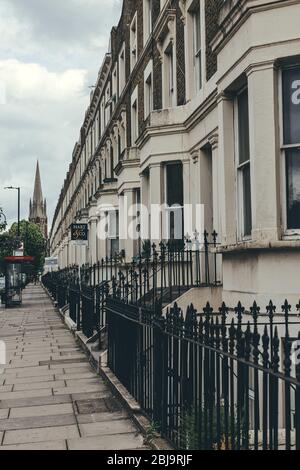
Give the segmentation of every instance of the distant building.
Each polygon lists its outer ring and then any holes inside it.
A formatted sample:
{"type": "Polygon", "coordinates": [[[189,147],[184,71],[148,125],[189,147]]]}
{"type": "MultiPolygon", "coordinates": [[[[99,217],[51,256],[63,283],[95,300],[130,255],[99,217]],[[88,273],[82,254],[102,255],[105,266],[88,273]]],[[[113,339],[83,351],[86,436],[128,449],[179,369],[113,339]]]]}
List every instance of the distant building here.
{"type": "Polygon", "coordinates": [[[29,215],[29,221],[37,225],[40,229],[46,241],[48,237],[48,224],[46,203],[46,199],[43,199],[41,180],[40,175],[39,164],[37,161],[35,180],[33,197],[32,201],[30,198],[29,215]]]}

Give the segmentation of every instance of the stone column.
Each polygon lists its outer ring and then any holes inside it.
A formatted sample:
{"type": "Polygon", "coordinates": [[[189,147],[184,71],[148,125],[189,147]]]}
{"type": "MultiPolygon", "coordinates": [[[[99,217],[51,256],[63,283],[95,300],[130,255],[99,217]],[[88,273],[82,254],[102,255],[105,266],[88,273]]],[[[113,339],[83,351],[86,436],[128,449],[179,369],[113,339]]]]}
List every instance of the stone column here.
{"type": "Polygon", "coordinates": [[[213,188],[212,186],[213,204],[213,230],[216,230],[219,236],[219,239],[221,239],[220,226],[220,198],[219,194],[220,188],[220,168],[218,148],[218,134],[215,134],[210,137],[209,142],[211,146],[212,156],[212,182],[213,188]]]}
{"type": "Polygon", "coordinates": [[[141,185],[141,238],[145,240],[150,238],[149,225],[149,216],[150,212],[149,201],[149,176],[147,175],[142,174],[140,175],[141,185]]]}
{"type": "Polygon", "coordinates": [[[183,230],[184,230],[183,236],[187,235],[192,236],[193,230],[194,230],[193,223],[193,210],[191,211],[189,210],[190,206],[193,202],[191,196],[191,162],[189,158],[188,160],[182,161],[183,169],[183,194],[184,216],[184,226],[183,230]]]}
{"type": "Polygon", "coordinates": [[[252,232],[253,240],[278,240],[280,228],[280,164],[278,126],[278,96],[277,75],[273,62],[266,63],[252,66],[247,70],[248,80],[249,108],[250,149],[252,212],[253,227],[252,232]]]}
{"type": "Polygon", "coordinates": [[[237,219],[236,207],[235,174],[235,156],[234,115],[234,106],[233,99],[223,93],[219,95],[218,100],[219,134],[219,173],[220,177],[219,182],[220,212],[220,229],[222,236],[222,243],[227,244],[232,244],[236,243],[237,219]]]}
{"type": "Polygon", "coordinates": [[[124,248],[125,252],[125,256],[126,262],[131,262],[134,255],[134,241],[132,237],[131,231],[129,226],[133,224],[134,204],[135,204],[134,197],[134,191],[135,190],[131,189],[124,190],[123,211],[123,223],[125,224],[123,229],[124,233],[124,239],[122,240],[122,244],[124,248]]]}
{"type": "Polygon", "coordinates": [[[161,207],[164,202],[164,180],[163,178],[164,174],[164,170],[163,166],[159,163],[150,165],[150,186],[149,191],[150,221],[150,237],[153,242],[158,243],[163,238],[164,228],[163,219],[163,215],[161,212],[161,207]]]}
{"type": "Polygon", "coordinates": [[[97,239],[98,251],[97,249],[98,254],[97,255],[100,262],[101,262],[101,260],[105,258],[107,254],[106,251],[106,242],[105,225],[104,220],[105,216],[104,212],[100,212],[97,218],[97,226],[96,231],[97,229],[97,239]]]}
{"type": "Polygon", "coordinates": [[[96,248],[97,240],[97,235],[96,231],[97,225],[97,220],[98,220],[96,216],[92,216],[89,220],[89,262],[93,264],[97,262],[97,252],[96,248]]]}

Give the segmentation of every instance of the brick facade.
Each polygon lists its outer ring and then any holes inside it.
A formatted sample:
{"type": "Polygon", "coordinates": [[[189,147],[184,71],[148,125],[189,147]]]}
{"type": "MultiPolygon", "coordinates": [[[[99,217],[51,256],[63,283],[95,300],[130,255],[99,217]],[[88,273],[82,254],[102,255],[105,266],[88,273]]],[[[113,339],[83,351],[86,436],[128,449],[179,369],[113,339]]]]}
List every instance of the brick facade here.
{"type": "Polygon", "coordinates": [[[224,0],[205,0],[205,13],[206,35],[206,79],[208,80],[216,73],[217,69],[217,53],[213,52],[211,46],[211,42],[214,37],[218,31],[219,25],[218,20],[220,11],[223,4],[224,4],[224,0]]]}

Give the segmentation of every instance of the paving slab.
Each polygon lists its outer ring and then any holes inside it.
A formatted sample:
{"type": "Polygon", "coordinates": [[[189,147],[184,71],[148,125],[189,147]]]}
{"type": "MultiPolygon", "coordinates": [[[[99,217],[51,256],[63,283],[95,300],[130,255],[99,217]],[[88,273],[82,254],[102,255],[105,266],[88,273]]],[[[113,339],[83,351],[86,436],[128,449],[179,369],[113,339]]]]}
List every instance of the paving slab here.
{"type": "MultiPolygon", "coordinates": [[[[14,391],[24,391],[31,390],[46,389],[50,389],[54,387],[64,387],[65,385],[64,381],[59,381],[51,380],[53,381],[41,382],[36,382],[19,384],[15,384],[14,387],[14,391]]],[[[0,390],[1,392],[1,387],[0,390]]]]}
{"type": "Polygon", "coordinates": [[[103,412],[88,414],[78,414],[77,417],[77,422],[80,424],[94,423],[108,421],[120,420],[124,419],[128,419],[128,413],[124,410],[120,412],[103,412]]]}
{"type": "Polygon", "coordinates": [[[11,392],[13,388],[13,386],[11,385],[4,385],[0,386],[0,395],[1,397],[1,393],[7,392],[11,392]]]}
{"type": "Polygon", "coordinates": [[[60,380],[59,378],[54,376],[54,374],[48,374],[46,375],[39,376],[33,377],[16,377],[8,376],[5,380],[5,384],[32,384],[44,382],[48,382],[54,380],[60,380]]]}
{"type": "MultiPolygon", "coordinates": [[[[70,403],[61,403],[63,404],[58,404],[38,406],[27,407],[15,408],[10,409],[10,418],[19,418],[44,416],[55,416],[67,414],[72,414],[74,410],[73,409],[73,405],[70,403]]],[[[7,410],[0,410],[0,417],[1,415],[1,411],[9,411],[7,410]]]]}
{"type": "Polygon", "coordinates": [[[0,400],[0,409],[3,408],[29,407],[37,405],[38,406],[54,404],[58,404],[71,403],[71,395],[59,395],[57,396],[49,396],[43,397],[41,396],[29,398],[25,398],[5,400],[0,400]]]}
{"type": "Polygon", "coordinates": [[[19,450],[67,450],[67,444],[65,440],[61,440],[59,441],[55,441],[41,442],[22,444],[8,445],[0,446],[0,450],[6,451],[19,450]]]}
{"type": "MultiPolygon", "coordinates": [[[[96,392],[104,392],[107,390],[103,390],[103,386],[99,384],[93,384],[91,385],[87,384],[85,385],[81,385],[77,386],[75,385],[68,387],[57,388],[53,387],[53,393],[54,395],[67,394],[85,393],[96,392]]],[[[1,399],[1,395],[0,393],[0,397],[1,399]]]]}
{"type": "Polygon", "coordinates": [[[47,441],[56,440],[78,438],[80,437],[77,425],[70,425],[72,426],[50,427],[38,428],[30,429],[26,429],[26,432],[20,430],[6,431],[4,437],[3,445],[11,444],[30,443],[47,441]]]}
{"type": "Polygon", "coordinates": [[[95,378],[95,373],[93,372],[85,372],[79,373],[81,372],[77,373],[73,373],[69,374],[69,373],[55,374],[55,379],[58,380],[78,380],[95,378]]]}
{"type": "Polygon", "coordinates": [[[112,437],[113,436],[103,436],[89,437],[78,439],[68,439],[67,444],[69,450],[121,450],[138,449],[144,447],[144,440],[142,436],[135,433],[130,434],[116,434],[112,437]]]}
{"type": "Polygon", "coordinates": [[[82,424],[79,425],[80,432],[83,437],[87,437],[97,435],[108,435],[128,433],[133,433],[137,430],[130,419],[123,419],[121,420],[117,420],[98,422],[82,424]]]}
{"type": "Polygon", "coordinates": [[[97,385],[102,388],[100,389],[105,389],[108,387],[102,382],[101,381],[99,377],[97,377],[94,373],[94,377],[83,379],[77,378],[79,379],[65,379],[66,385],[69,387],[77,387],[93,385],[97,385]]]}
{"type": "Polygon", "coordinates": [[[38,416],[34,416],[19,418],[10,418],[6,420],[0,420],[0,431],[19,430],[19,429],[28,430],[26,429],[43,428],[53,426],[66,426],[76,424],[76,419],[72,410],[72,414],[58,415],[38,416]]]}
{"type": "Polygon", "coordinates": [[[9,409],[0,409],[0,420],[5,419],[7,419],[9,414],[9,409]]]}
{"type": "MultiPolygon", "coordinates": [[[[80,365],[76,366],[78,365],[71,366],[69,365],[62,368],[63,372],[68,374],[71,373],[75,373],[90,372],[92,371],[91,366],[88,364],[84,365],[80,364],[80,365]]],[[[58,373],[60,372],[56,369],[59,369],[59,367],[56,367],[50,366],[50,369],[54,369],[54,374],[58,373]]]]}
{"type": "Polygon", "coordinates": [[[47,388],[49,389],[37,390],[28,390],[24,391],[8,392],[0,393],[0,401],[5,400],[12,400],[20,398],[20,399],[27,398],[40,397],[52,395],[52,389],[47,388]]]}

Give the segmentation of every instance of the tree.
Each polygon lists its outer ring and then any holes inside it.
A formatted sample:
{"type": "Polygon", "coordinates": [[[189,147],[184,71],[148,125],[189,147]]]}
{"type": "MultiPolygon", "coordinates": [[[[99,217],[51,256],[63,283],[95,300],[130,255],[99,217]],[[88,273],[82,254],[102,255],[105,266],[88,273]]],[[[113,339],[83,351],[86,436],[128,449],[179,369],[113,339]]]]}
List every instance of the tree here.
{"type": "Polygon", "coordinates": [[[6,256],[10,256],[14,253],[12,252],[17,249],[19,245],[19,240],[13,237],[9,232],[4,232],[6,233],[0,234],[0,258],[2,258],[6,256]]]}
{"type": "MultiPolygon", "coordinates": [[[[46,243],[40,230],[38,226],[23,219],[20,223],[20,237],[24,244],[24,256],[34,256],[34,261],[35,271],[37,272],[42,270],[44,263],[45,257],[46,243]]],[[[17,235],[18,227],[17,223],[14,223],[9,230],[8,234],[12,239],[17,240],[17,235]]]]}

